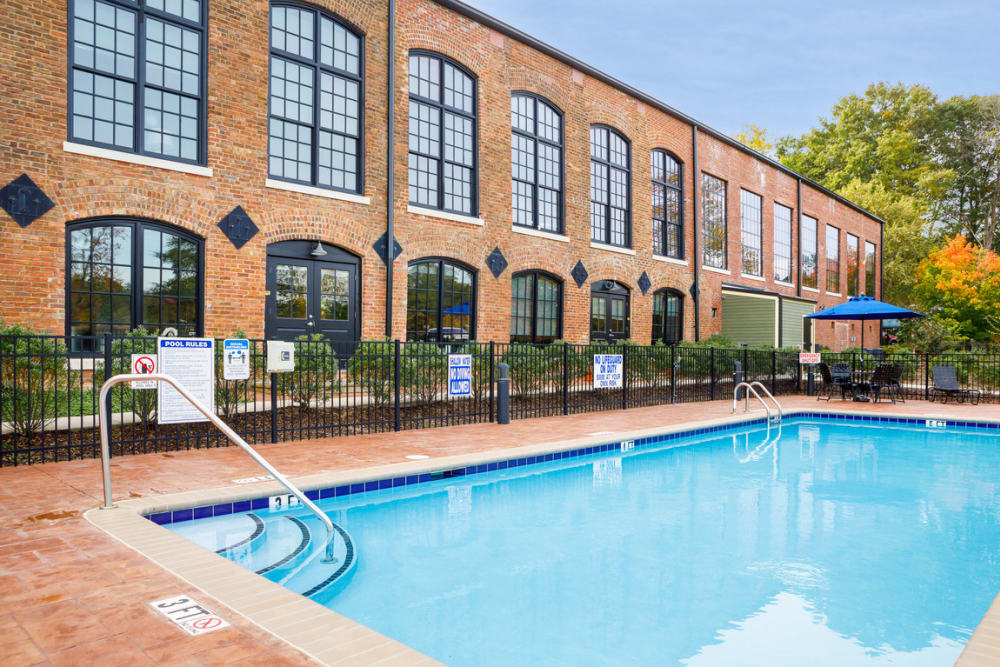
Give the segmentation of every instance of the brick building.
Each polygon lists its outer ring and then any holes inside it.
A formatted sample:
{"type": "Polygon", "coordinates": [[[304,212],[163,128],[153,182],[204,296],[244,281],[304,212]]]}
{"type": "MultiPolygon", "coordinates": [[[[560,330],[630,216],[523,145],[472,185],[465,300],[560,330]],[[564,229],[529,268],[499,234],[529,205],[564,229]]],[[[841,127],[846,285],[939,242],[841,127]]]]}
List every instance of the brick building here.
{"type": "MultiPolygon", "coordinates": [[[[249,335],[288,337],[315,330],[343,340],[389,335],[403,339],[533,341],[609,338],[692,340],[722,332],[744,342],[793,345],[812,340],[840,349],[861,334],[856,323],[822,323],[803,332],[801,315],[843,301],[850,294],[880,295],[882,222],[871,214],[674,109],[463,4],[450,0],[273,2],[225,0],[43,0],[0,5],[8,37],[0,46],[5,97],[0,104],[0,203],[8,212],[0,220],[0,318],[48,332],[73,334],[75,348],[85,353],[96,345],[83,337],[144,325],[158,331],[225,336],[241,326],[249,335]]],[[[877,340],[877,323],[865,338],[877,340]]]]}

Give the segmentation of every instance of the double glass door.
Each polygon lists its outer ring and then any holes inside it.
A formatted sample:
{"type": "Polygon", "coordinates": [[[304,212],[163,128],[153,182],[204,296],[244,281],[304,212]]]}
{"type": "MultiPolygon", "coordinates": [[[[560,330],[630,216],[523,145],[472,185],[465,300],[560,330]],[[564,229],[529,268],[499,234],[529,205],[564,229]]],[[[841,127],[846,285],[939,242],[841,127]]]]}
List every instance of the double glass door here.
{"type": "Polygon", "coordinates": [[[611,341],[629,338],[629,312],[628,289],[614,281],[601,281],[592,288],[591,301],[591,328],[590,337],[592,341],[611,341]]]}

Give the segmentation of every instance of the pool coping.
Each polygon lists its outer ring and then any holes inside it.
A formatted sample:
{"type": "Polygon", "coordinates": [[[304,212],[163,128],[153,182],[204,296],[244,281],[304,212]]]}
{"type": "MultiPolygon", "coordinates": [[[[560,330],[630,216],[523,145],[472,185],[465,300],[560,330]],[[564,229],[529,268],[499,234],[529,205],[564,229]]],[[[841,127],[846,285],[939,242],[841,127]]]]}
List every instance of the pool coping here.
{"type": "MultiPolygon", "coordinates": [[[[187,518],[194,518],[194,509],[246,503],[245,509],[251,509],[253,500],[287,492],[276,480],[118,501],[114,510],[92,509],[83,514],[89,522],[272,635],[326,665],[439,665],[438,661],[257,574],[163,527],[162,523],[171,523],[175,509],[187,518]],[[151,515],[160,515],[160,522],[151,521],[151,515]],[[162,521],[164,512],[172,519],[162,521]]],[[[629,448],[697,435],[732,430],[748,424],[767,423],[760,410],[720,418],[614,433],[601,433],[572,439],[296,477],[292,480],[313,499],[360,493],[373,493],[406,485],[408,477],[419,483],[492,471],[491,464],[515,462],[511,468],[623,449],[622,442],[629,448]]],[[[955,665],[970,667],[993,664],[1000,638],[1000,599],[998,595],[965,647],[955,665]]],[[[857,422],[921,424],[926,418],[900,414],[869,414],[819,406],[815,409],[792,409],[784,417],[849,418],[857,422]]],[[[1000,423],[989,420],[955,420],[944,418],[948,426],[970,426],[1000,431],[1000,423]]]]}

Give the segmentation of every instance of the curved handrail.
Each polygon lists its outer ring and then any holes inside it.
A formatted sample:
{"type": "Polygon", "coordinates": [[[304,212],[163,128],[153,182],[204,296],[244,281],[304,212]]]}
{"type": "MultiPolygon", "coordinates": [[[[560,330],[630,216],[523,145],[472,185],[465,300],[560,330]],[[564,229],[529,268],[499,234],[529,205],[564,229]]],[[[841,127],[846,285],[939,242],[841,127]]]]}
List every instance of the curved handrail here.
{"type": "Polygon", "coordinates": [[[752,393],[755,398],[764,406],[768,416],[768,423],[770,424],[772,417],[771,407],[763,399],[757,391],[755,387],[759,387],[774,404],[778,412],[778,420],[780,424],[783,417],[783,411],[780,404],[766,387],[757,380],[752,382],[743,382],[739,383],[734,387],[733,408],[732,412],[735,414],[740,389],[744,387],[747,391],[746,395],[745,412],[749,412],[749,395],[752,393]]]}
{"type": "Polygon", "coordinates": [[[329,517],[312,502],[302,491],[279,472],[230,427],[195,397],[175,379],[168,375],[160,373],[150,374],[122,374],[111,377],[102,385],[99,396],[99,404],[102,469],[104,488],[104,504],[101,509],[113,509],[110,473],[109,426],[105,417],[104,408],[108,394],[112,387],[123,382],[155,380],[169,384],[214,425],[232,442],[238,446],[260,466],[316,515],[324,525],[327,531],[327,558],[332,558],[330,551],[335,532],[333,524],[329,517]]]}
{"type": "Polygon", "coordinates": [[[754,387],[759,387],[764,393],[774,404],[778,411],[779,422],[783,419],[783,410],[781,405],[763,383],[759,381],[753,381],[748,384],[754,387]]]}

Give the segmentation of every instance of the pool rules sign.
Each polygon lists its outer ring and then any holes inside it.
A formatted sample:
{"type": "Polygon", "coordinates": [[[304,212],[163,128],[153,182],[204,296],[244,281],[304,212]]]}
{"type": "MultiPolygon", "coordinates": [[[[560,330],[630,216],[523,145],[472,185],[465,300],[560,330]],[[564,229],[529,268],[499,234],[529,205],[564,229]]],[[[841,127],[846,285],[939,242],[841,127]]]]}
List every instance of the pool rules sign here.
{"type": "MultiPolygon", "coordinates": [[[[198,400],[214,412],[215,347],[213,338],[187,338],[161,337],[157,339],[158,358],[157,363],[159,372],[173,377],[198,400]]],[[[164,424],[209,421],[203,415],[171,386],[164,382],[158,393],[157,420],[159,424],[164,424]]]]}
{"type": "Polygon", "coordinates": [[[594,354],[593,383],[595,389],[606,388],[621,388],[623,385],[623,355],[619,354],[594,354]]]}

